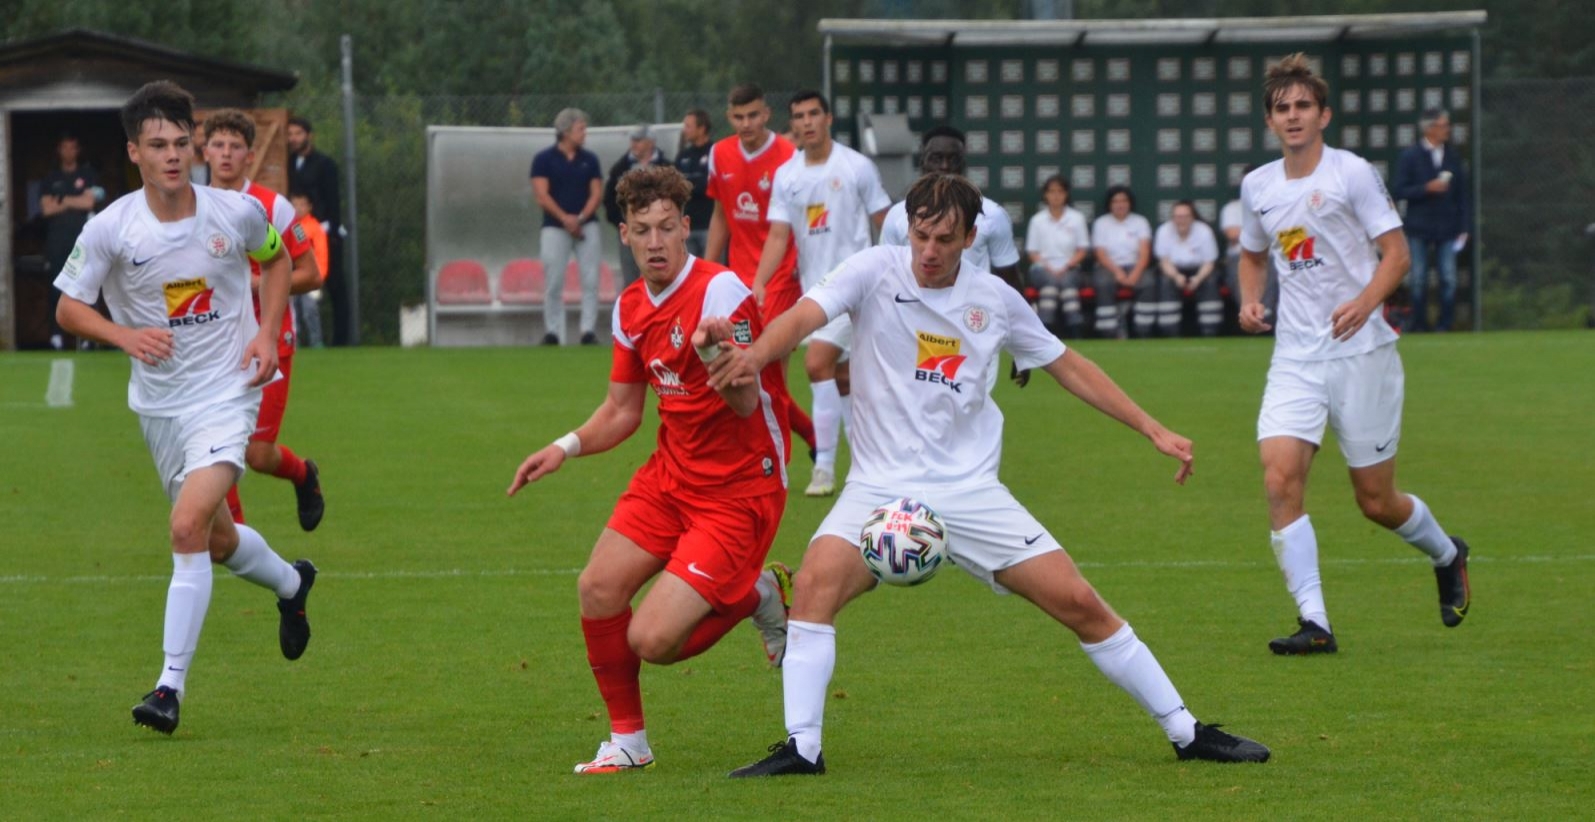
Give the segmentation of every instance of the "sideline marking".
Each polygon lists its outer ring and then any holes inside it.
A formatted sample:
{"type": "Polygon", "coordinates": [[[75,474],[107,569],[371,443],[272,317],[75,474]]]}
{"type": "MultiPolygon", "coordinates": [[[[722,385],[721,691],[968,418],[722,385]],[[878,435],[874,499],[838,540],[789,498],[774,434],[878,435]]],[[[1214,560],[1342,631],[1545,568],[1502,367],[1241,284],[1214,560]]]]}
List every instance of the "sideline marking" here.
{"type": "Polygon", "coordinates": [[[72,396],[75,371],[75,365],[73,359],[53,359],[45,401],[47,406],[53,408],[68,408],[73,406],[72,396]]]}

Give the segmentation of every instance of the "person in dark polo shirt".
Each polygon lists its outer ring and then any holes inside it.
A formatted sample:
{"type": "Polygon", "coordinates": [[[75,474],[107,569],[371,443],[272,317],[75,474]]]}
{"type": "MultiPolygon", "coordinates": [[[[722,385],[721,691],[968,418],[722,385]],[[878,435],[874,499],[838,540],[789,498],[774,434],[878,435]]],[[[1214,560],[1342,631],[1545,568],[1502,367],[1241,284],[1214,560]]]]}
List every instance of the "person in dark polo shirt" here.
{"type": "Polygon", "coordinates": [[[597,155],[583,148],[589,119],[584,111],[568,107],[557,114],[553,124],[557,136],[556,144],[535,154],[529,174],[536,198],[544,214],[540,236],[540,257],[546,279],[544,309],[545,330],[543,345],[558,345],[565,337],[566,316],[563,297],[566,269],[573,253],[579,266],[581,287],[580,340],[583,345],[596,345],[601,234],[595,215],[603,199],[603,177],[597,155]]]}

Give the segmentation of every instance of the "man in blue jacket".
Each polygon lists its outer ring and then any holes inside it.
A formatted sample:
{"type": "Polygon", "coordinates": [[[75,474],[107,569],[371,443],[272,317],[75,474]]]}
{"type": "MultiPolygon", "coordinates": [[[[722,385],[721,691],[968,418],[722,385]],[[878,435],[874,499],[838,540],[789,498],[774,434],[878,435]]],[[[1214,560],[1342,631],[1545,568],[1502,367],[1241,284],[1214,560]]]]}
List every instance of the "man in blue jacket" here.
{"type": "Polygon", "coordinates": [[[1449,141],[1451,125],[1447,111],[1437,108],[1424,110],[1419,122],[1423,135],[1417,143],[1405,149],[1399,157],[1392,188],[1395,197],[1407,201],[1404,225],[1410,246],[1411,268],[1407,282],[1411,299],[1412,309],[1405,331],[1429,331],[1426,297],[1429,272],[1437,268],[1440,291],[1440,314],[1433,330],[1450,331],[1454,320],[1457,253],[1466,245],[1471,218],[1469,187],[1460,152],[1449,141]]]}

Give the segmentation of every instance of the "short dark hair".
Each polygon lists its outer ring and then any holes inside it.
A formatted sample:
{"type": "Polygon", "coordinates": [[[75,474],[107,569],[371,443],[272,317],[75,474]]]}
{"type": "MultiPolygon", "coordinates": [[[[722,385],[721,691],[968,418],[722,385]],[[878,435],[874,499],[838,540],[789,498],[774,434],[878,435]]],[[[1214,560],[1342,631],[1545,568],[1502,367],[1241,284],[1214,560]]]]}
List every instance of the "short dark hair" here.
{"type": "Polygon", "coordinates": [[[1274,105],[1287,91],[1297,86],[1303,86],[1321,109],[1327,107],[1329,92],[1327,81],[1313,73],[1306,55],[1300,51],[1286,57],[1266,72],[1264,87],[1265,109],[1271,111],[1274,105]]]}
{"type": "Polygon", "coordinates": [[[810,89],[805,89],[795,92],[789,101],[788,108],[790,112],[796,105],[813,100],[818,100],[823,113],[827,114],[831,113],[830,105],[825,97],[818,91],[810,89]]]}
{"type": "Polygon", "coordinates": [[[288,123],[289,126],[297,126],[309,133],[313,133],[314,130],[310,120],[303,116],[297,115],[289,118],[288,123]]]}
{"type": "Polygon", "coordinates": [[[974,227],[976,218],[982,211],[982,195],[973,183],[960,176],[948,174],[931,174],[922,177],[910,187],[905,200],[905,212],[910,224],[917,220],[935,221],[955,211],[966,233],[974,227]]]}
{"type": "Polygon", "coordinates": [[[709,113],[705,110],[700,108],[693,108],[686,113],[686,116],[692,117],[697,122],[698,126],[712,131],[712,125],[709,113]]]}
{"type": "Polygon", "coordinates": [[[728,106],[735,107],[750,104],[764,99],[764,93],[761,87],[753,83],[744,83],[733,86],[728,95],[728,106]]]}
{"type": "Polygon", "coordinates": [[[1201,215],[1193,200],[1187,199],[1182,199],[1175,202],[1170,208],[1170,213],[1171,217],[1174,210],[1182,206],[1188,207],[1194,216],[1200,221],[1201,215]]]}
{"type": "Polygon", "coordinates": [[[921,136],[920,145],[923,149],[931,140],[938,137],[948,137],[954,139],[962,145],[967,145],[967,139],[964,132],[950,125],[943,124],[927,129],[921,136]]]}
{"type": "Polygon", "coordinates": [[[692,195],[692,185],[673,165],[664,164],[634,168],[623,175],[616,186],[616,199],[625,215],[640,211],[660,200],[672,201],[682,212],[692,195]]]}
{"type": "Polygon", "coordinates": [[[79,142],[79,138],[77,134],[70,130],[63,130],[58,135],[56,143],[58,147],[63,142],[71,141],[74,142],[79,142]]]}
{"type": "Polygon", "coordinates": [[[1104,205],[1103,214],[1111,212],[1111,204],[1113,200],[1117,195],[1122,193],[1128,198],[1131,212],[1134,212],[1136,205],[1135,196],[1129,186],[1120,184],[1111,186],[1106,190],[1103,201],[1104,205]]]}
{"type": "Polygon", "coordinates": [[[232,132],[243,138],[247,146],[253,147],[256,135],[255,123],[249,115],[238,109],[228,108],[212,112],[206,119],[203,125],[203,134],[206,141],[219,132],[232,132]]]}
{"type": "Polygon", "coordinates": [[[289,188],[288,196],[290,200],[295,199],[313,200],[311,196],[308,192],[301,188],[295,187],[289,188]]]}
{"type": "Polygon", "coordinates": [[[1043,182],[1040,188],[1040,193],[1044,197],[1047,190],[1055,184],[1061,186],[1065,194],[1067,200],[1071,195],[1071,186],[1067,179],[1061,174],[1053,174],[1046,178],[1043,182]]]}
{"type": "Polygon", "coordinates": [[[164,120],[192,132],[195,126],[193,111],[194,99],[190,93],[171,81],[161,80],[146,84],[140,88],[125,102],[119,112],[126,136],[130,142],[137,142],[144,123],[149,120],[164,120]]]}

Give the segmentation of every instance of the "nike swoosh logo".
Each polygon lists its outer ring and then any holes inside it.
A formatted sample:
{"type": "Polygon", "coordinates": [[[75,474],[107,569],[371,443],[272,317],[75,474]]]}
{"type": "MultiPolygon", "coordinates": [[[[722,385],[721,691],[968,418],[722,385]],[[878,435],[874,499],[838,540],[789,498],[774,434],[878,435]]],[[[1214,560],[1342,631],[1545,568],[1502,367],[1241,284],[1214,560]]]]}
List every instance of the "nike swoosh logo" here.
{"type": "Polygon", "coordinates": [[[167,670],[177,672],[181,672],[187,669],[172,667],[173,666],[168,666],[167,670]]]}
{"type": "Polygon", "coordinates": [[[1376,446],[1376,452],[1381,453],[1393,444],[1394,439],[1388,441],[1382,445],[1376,446]]]}
{"type": "Polygon", "coordinates": [[[153,259],[152,257],[148,257],[143,260],[138,260],[136,259],[132,260],[132,265],[136,267],[141,266],[153,259]]]}
{"type": "Polygon", "coordinates": [[[220,446],[212,446],[210,449],[210,453],[214,454],[228,447],[227,445],[222,445],[220,446]]]}
{"type": "Polygon", "coordinates": [[[713,577],[705,572],[704,572],[697,567],[695,562],[688,564],[687,570],[691,573],[713,581],[713,577]]]}
{"type": "Polygon", "coordinates": [[[899,294],[894,296],[894,301],[900,304],[913,303],[918,303],[922,301],[917,298],[906,298],[899,294]]]}
{"type": "Polygon", "coordinates": [[[1024,540],[1026,545],[1031,545],[1043,537],[1045,532],[1043,532],[1031,537],[1024,540]]]}
{"type": "Polygon", "coordinates": [[[1260,215],[1265,215],[1278,208],[1278,206],[1274,206],[1267,209],[1260,209],[1259,212],[1260,215]]]}

